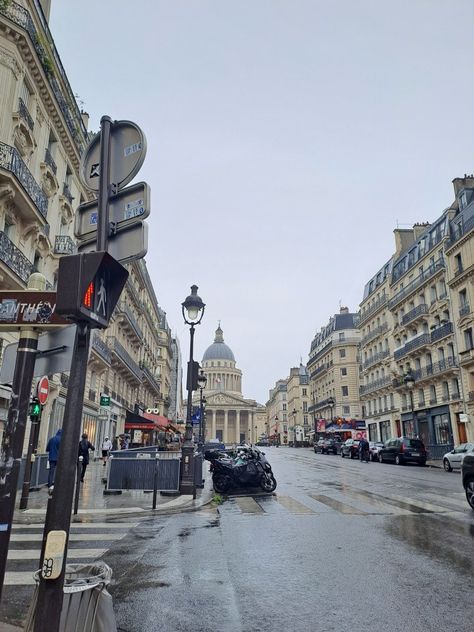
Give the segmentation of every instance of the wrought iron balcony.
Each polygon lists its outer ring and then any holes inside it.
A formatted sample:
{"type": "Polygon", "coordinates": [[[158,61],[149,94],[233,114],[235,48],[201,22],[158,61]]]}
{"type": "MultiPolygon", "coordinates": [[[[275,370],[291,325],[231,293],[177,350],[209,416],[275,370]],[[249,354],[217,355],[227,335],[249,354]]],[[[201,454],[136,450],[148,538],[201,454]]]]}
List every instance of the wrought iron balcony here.
{"type": "Polygon", "coordinates": [[[141,362],[140,361],[140,366],[143,372],[144,376],[148,381],[155,391],[156,393],[160,394],[160,385],[158,381],[154,375],[152,373],[145,363],[141,362]]]}
{"type": "Polygon", "coordinates": [[[143,339],[143,334],[142,330],[139,325],[137,320],[132,311],[125,301],[121,300],[118,306],[118,311],[123,313],[127,318],[130,324],[133,331],[134,331],[138,338],[143,339]]]}
{"type": "Polygon", "coordinates": [[[449,357],[416,370],[412,371],[412,375],[415,381],[420,381],[438,374],[453,370],[458,368],[459,364],[457,358],[453,357],[449,357]]]}
{"type": "Polygon", "coordinates": [[[56,175],[57,171],[57,166],[55,162],[49,149],[47,148],[45,151],[45,156],[44,161],[50,168],[55,175],[56,175]]]}
{"type": "Polygon", "coordinates": [[[396,361],[415,350],[423,347],[427,345],[431,344],[431,338],[429,333],[423,333],[408,341],[401,348],[394,350],[394,357],[395,361],[396,361]]]}
{"type": "Polygon", "coordinates": [[[63,186],[63,195],[68,201],[72,206],[73,199],[74,199],[67,183],[64,183],[63,186]]]}
{"type": "Polygon", "coordinates": [[[382,307],[386,304],[388,300],[388,296],[386,294],[382,294],[372,305],[364,310],[360,315],[360,321],[359,325],[365,321],[375,313],[382,307]]]}
{"type": "Polygon", "coordinates": [[[467,316],[471,313],[470,305],[469,303],[465,303],[460,307],[459,312],[459,317],[461,318],[467,316]]]}
{"type": "Polygon", "coordinates": [[[392,379],[390,376],[386,376],[375,380],[365,385],[361,385],[359,391],[360,389],[360,395],[363,395],[391,385],[392,383],[392,379]]]}
{"type": "Polygon", "coordinates": [[[388,330],[388,323],[384,323],[369,332],[360,342],[361,346],[363,346],[381,334],[388,330]]]}
{"type": "Polygon", "coordinates": [[[4,232],[0,230],[0,260],[6,265],[25,283],[27,282],[34,269],[33,263],[30,262],[20,249],[18,249],[4,232]]]}
{"type": "Polygon", "coordinates": [[[30,114],[26,105],[20,97],[19,100],[18,112],[20,116],[27,124],[27,125],[32,132],[34,128],[34,122],[30,114]]]}
{"type": "Polygon", "coordinates": [[[311,372],[311,378],[312,378],[323,373],[324,372],[332,365],[332,362],[327,362],[329,363],[325,363],[311,372]]]}
{"type": "Polygon", "coordinates": [[[380,352],[376,353],[367,359],[363,364],[363,368],[365,369],[377,363],[386,358],[390,355],[390,351],[388,349],[380,352]]]}
{"type": "Polygon", "coordinates": [[[425,304],[420,304],[405,314],[402,318],[402,324],[405,325],[415,320],[419,317],[428,314],[429,310],[428,306],[425,304]]]}
{"type": "Polygon", "coordinates": [[[392,310],[395,306],[406,298],[418,288],[423,285],[439,271],[446,268],[444,258],[440,258],[425,270],[421,273],[405,287],[399,290],[388,303],[389,309],[392,310]]]}
{"type": "Polygon", "coordinates": [[[63,235],[58,235],[55,237],[54,254],[75,254],[76,250],[76,246],[73,240],[69,236],[63,235]]]}
{"type": "MultiPolygon", "coordinates": [[[[105,360],[107,364],[111,365],[111,352],[109,348],[105,342],[95,333],[92,339],[92,348],[105,360]]],[[[105,388],[104,391],[105,393],[105,388]]]]}
{"type": "Polygon", "coordinates": [[[117,339],[116,337],[110,337],[112,342],[112,350],[133,375],[136,377],[139,382],[141,382],[143,377],[143,372],[139,366],[132,358],[129,354],[117,339]]]}
{"type": "Polygon", "coordinates": [[[46,218],[48,207],[48,202],[47,197],[35,180],[33,176],[22,159],[17,149],[0,141],[0,169],[4,169],[12,173],[16,178],[41,215],[46,218]]]}
{"type": "Polygon", "coordinates": [[[435,329],[431,331],[431,342],[433,343],[453,333],[453,326],[452,322],[448,321],[435,329]]]}

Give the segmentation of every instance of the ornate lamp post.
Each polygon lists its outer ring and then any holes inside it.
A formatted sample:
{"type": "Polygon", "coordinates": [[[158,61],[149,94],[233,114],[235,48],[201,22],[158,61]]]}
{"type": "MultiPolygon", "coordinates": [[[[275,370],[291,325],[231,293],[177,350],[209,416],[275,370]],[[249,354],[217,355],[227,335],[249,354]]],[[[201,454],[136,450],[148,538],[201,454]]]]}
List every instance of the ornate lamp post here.
{"type": "Polygon", "coordinates": [[[205,305],[201,299],[197,294],[198,286],[194,285],[191,288],[191,293],[182,304],[182,312],[185,324],[190,325],[190,354],[187,373],[187,411],[185,433],[185,439],[182,448],[182,463],[180,487],[181,493],[195,495],[194,470],[194,450],[192,420],[192,392],[197,388],[197,384],[194,384],[194,367],[193,352],[194,330],[196,325],[200,324],[204,313],[205,305]]]}
{"type": "Polygon", "coordinates": [[[207,382],[207,378],[202,369],[198,376],[197,381],[200,392],[200,410],[199,433],[199,446],[204,442],[203,432],[204,428],[204,424],[203,420],[204,410],[203,403],[204,405],[205,398],[203,398],[203,390],[205,389],[207,382]]]}
{"type": "Polygon", "coordinates": [[[332,423],[334,419],[333,415],[333,411],[335,404],[335,400],[333,397],[329,397],[327,401],[328,404],[330,408],[330,415],[331,421],[332,423]]]}
{"type": "MultiPolygon", "coordinates": [[[[410,402],[411,418],[412,433],[415,437],[418,436],[418,430],[416,421],[414,413],[413,390],[415,385],[415,379],[410,369],[403,377],[403,381],[408,390],[410,402]]],[[[403,428],[403,434],[405,434],[405,428],[403,428]]]]}
{"type": "Polygon", "coordinates": [[[293,447],[298,447],[297,437],[296,428],[296,422],[297,412],[296,408],[294,408],[291,414],[293,415],[293,428],[294,438],[293,447]]]}

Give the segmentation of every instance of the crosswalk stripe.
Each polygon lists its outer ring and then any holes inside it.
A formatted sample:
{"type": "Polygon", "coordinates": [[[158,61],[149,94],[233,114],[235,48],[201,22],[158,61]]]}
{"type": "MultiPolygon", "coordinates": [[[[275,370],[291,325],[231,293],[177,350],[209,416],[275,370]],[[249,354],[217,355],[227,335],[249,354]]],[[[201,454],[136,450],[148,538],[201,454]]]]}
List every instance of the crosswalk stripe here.
{"type": "Polygon", "coordinates": [[[310,494],[309,496],[315,500],[332,508],[344,514],[364,515],[368,515],[368,512],[366,512],[339,501],[327,496],[323,495],[310,494]]]}
{"type": "Polygon", "coordinates": [[[260,505],[251,497],[235,497],[235,502],[239,507],[243,513],[263,513],[264,511],[260,505]]]}
{"type": "MultiPolygon", "coordinates": [[[[40,549],[33,549],[29,550],[21,549],[9,549],[7,560],[31,560],[33,559],[39,561],[40,555],[40,549]]],[[[68,560],[82,558],[90,558],[95,559],[103,555],[107,549],[68,549],[68,555],[67,553],[68,560]]]]}
{"type": "Polygon", "coordinates": [[[285,496],[281,496],[277,495],[277,502],[290,512],[296,514],[313,514],[317,513],[317,512],[300,502],[291,497],[285,496]]]}
{"type": "Polygon", "coordinates": [[[380,510],[380,513],[400,515],[410,515],[414,512],[409,511],[408,509],[404,509],[400,507],[396,507],[376,498],[373,497],[367,494],[362,490],[358,491],[351,491],[350,496],[354,498],[359,500],[364,503],[369,504],[380,510]]]}
{"type": "MultiPolygon", "coordinates": [[[[78,529],[122,529],[126,530],[137,527],[139,523],[114,523],[102,522],[100,523],[71,523],[71,530],[78,529]]],[[[43,530],[45,524],[26,524],[16,523],[12,525],[13,530],[34,529],[39,529],[43,530]]]]}
{"type": "Polygon", "coordinates": [[[5,573],[4,582],[4,586],[21,586],[34,585],[35,583],[33,576],[33,571],[20,572],[18,571],[10,571],[5,573]]]}
{"type": "Polygon", "coordinates": [[[465,497],[464,493],[462,493],[460,498],[452,497],[456,495],[454,494],[448,498],[442,497],[441,499],[438,494],[428,492],[424,494],[429,497],[446,504],[447,505],[452,507],[456,511],[463,511],[469,508],[468,507],[465,497]]]}
{"type": "MultiPolygon", "coordinates": [[[[69,541],[73,541],[110,540],[118,540],[124,537],[126,533],[106,533],[102,534],[94,533],[71,533],[69,537],[69,541]]],[[[13,533],[10,538],[10,542],[31,542],[42,541],[43,533],[29,533],[25,534],[13,533]]]]}

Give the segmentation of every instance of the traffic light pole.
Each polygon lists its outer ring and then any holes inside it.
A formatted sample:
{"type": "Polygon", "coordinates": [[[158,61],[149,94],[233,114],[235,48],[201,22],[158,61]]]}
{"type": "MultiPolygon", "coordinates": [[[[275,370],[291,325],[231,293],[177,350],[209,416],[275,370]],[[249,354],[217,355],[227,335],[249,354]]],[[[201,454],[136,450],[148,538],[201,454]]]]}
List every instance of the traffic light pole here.
{"type": "Polygon", "coordinates": [[[0,598],[4,580],[11,529],[15,505],[16,493],[19,477],[20,466],[27,421],[38,341],[38,332],[33,330],[23,330],[19,341],[6,428],[3,435],[0,456],[0,598]]]}

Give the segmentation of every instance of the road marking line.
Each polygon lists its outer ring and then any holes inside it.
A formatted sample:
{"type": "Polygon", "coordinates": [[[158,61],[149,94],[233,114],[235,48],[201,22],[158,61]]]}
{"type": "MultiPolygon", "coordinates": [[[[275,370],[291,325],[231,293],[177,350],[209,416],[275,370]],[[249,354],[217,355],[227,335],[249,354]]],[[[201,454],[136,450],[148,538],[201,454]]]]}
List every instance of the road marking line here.
{"type": "MultiPolygon", "coordinates": [[[[119,507],[121,508],[101,509],[79,509],[78,514],[104,514],[111,513],[115,514],[119,513],[123,514],[130,513],[142,513],[148,510],[141,507],[119,507]]],[[[28,509],[22,512],[22,515],[40,515],[46,513],[46,507],[41,509],[28,509]]],[[[172,501],[168,503],[164,503],[168,506],[172,501]]]]}
{"type": "Polygon", "coordinates": [[[357,491],[353,491],[349,492],[351,497],[353,497],[365,503],[372,505],[377,508],[381,510],[384,514],[397,515],[412,515],[413,512],[384,502],[384,501],[372,497],[367,493],[362,490],[357,491]]]}
{"type": "Polygon", "coordinates": [[[324,495],[316,495],[310,494],[309,496],[315,500],[334,509],[339,512],[344,514],[365,515],[369,515],[368,512],[363,511],[329,497],[324,495]]]}
{"type": "Polygon", "coordinates": [[[317,512],[300,502],[291,497],[283,496],[277,496],[277,502],[290,512],[294,514],[316,514],[317,512]]]}
{"type": "MultiPolygon", "coordinates": [[[[18,550],[14,549],[9,549],[7,559],[10,560],[31,560],[33,559],[39,561],[41,549],[36,549],[27,550],[21,549],[18,550]]],[[[108,549],[69,549],[67,556],[68,561],[75,558],[88,558],[95,559],[103,555],[108,549]]]]}
{"type": "Polygon", "coordinates": [[[261,507],[253,498],[249,497],[238,497],[234,499],[234,501],[240,509],[242,513],[264,513],[264,511],[261,507]]]}
{"type": "MultiPolygon", "coordinates": [[[[122,539],[126,534],[124,533],[113,533],[107,534],[87,533],[83,534],[71,533],[69,539],[71,541],[80,541],[103,540],[105,541],[122,539]]],[[[16,533],[11,535],[10,540],[12,542],[31,542],[42,541],[42,533],[36,533],[20,534],[16,533]]]]}
{"type": "MultiPolygon", "coordinates": [[[[110,523],[105,522],[101,523],[71,523],[71,531],[77,529],[128,529],[136,528],[139,523],[110,523]]],[[[12,525],[13,530],[32,529],[44,529],[44,523],[36,524],[26,524],[16,523],[12,525]]]]}
{"type": "Polygon", "coordinates": [[[34,585],[35,581],[33,577],[33,571],[21,572],[12,571],[5,573],[4,584],[6,586],[19,586],[34,585]]]}

